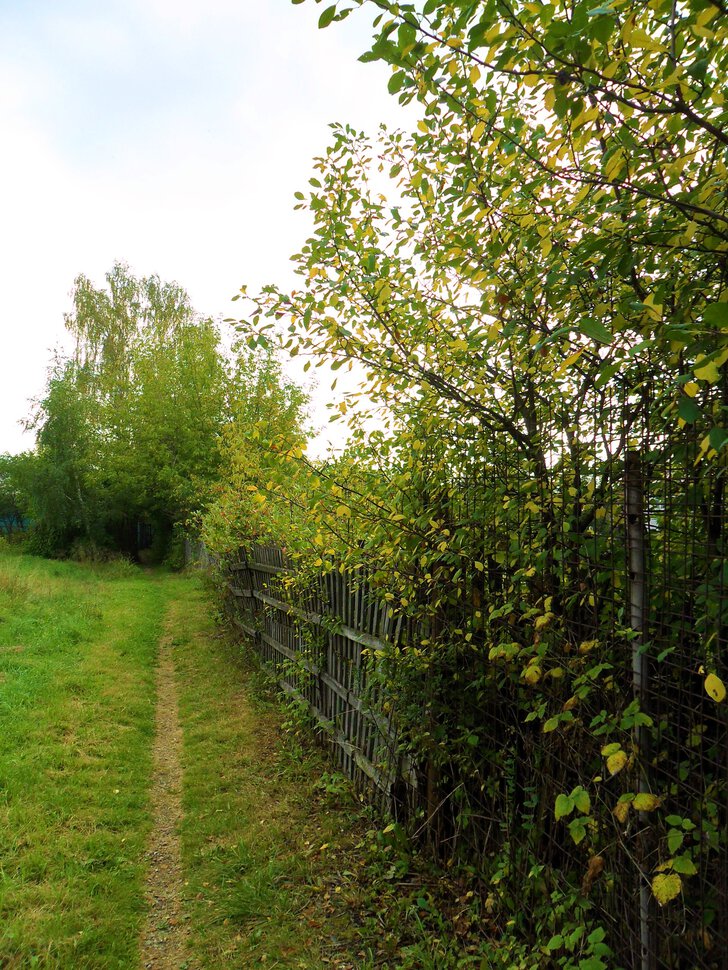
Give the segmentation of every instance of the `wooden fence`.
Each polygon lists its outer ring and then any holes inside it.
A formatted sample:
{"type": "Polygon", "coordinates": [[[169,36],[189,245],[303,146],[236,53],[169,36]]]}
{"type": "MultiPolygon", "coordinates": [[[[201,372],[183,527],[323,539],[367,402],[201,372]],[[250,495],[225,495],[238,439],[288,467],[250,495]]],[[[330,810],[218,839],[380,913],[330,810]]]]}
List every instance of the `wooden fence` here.
{"type": "Polygon", "coordinates": [[[294,602],[288,592],[287,576],[295,569],[278,547],[253,545],[229,568],[228,599],[230,618],[236,628],[252,640],[261,658],[273,669],[282,690],[306,703],[324,733],[333,743],[336,760],[342,771],[357,781],[374,787],[395,809],[401,792],[416,790],[416,780],[410,761],[400,751],[389,704],[382,702],[375,687],[368,682],[365,653],[384,650],[387,644],[396,644],[403,632],[402,623],[372,592],[365,577],[353,578],[335,571],[319,576],[304,596],[298,588],[294,602]]]}

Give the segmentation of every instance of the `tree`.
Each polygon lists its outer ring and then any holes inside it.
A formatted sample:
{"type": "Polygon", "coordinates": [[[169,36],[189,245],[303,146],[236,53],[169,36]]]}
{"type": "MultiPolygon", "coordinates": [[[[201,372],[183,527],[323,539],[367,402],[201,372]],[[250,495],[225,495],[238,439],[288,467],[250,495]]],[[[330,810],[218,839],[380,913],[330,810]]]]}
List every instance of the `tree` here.
{"type": "Polygon", "coordinates": [[[219,490],[223,472],[231,489],[242,467],[258,467],[262,476],[269,440],[305,442],[301,427],[306,397],[285,379],[272,357],[223,348],[216,325],[194,313],[186,293],[176,284],[162,283],[157,276],[136,279],[125,265],[117,263],[107,275],[105,287],[98,288],[82,275],[75,281],[72,310],[65,322],[76,341],[72,357],[55,362],[46,392],[31,422],[37,433],[37,449],[23,465],[23,480],[38,549],[47,552],[67,551],[76,541],[136,551],[137,522],[144,521],[153,527],[156,554],[162,556],[176,532],[200,520],[219,490]]]}
{"type": "MultiPolygon", "coordinates": [[[[575,780],[600,777],[602,750],[634,766],[616,784],[640,786],[649,770],[687,816],[714,815],[711,777],[691,775],[695,788],[672,786],[656,765],[671,758],[668,721],[650,764],[645,757],[648,695],[623,658],[649,656],[654,674],[685,690],[697,657],[709,671],[725,670],[726,643],[724,494],[728,453],[728,272],[727,111],[721,84],[728,65],[728,29],[720,2],[502,2],[398,4],[375,0],[377,37],[369,55],[392,63],[391,92],[420,104],[423,114],[414,135],[383,132],[378,143],[340,125],[299,203],[313,214],[314,232],[294,258],[301,284],[289,292],[271,285],[248,300],[241,328],[254,344],[272,343],[334,369],[360,367],[366,377],[360,392],[338,402],[359,452],[356,468],[316,468],[292,454],[318,533],[302,525],[288,540],[319,567],[370,572],[387,607],[411,620],[420,637],[377,658],[376,671],[400,706],[405,742],[427,764],[428,814],[452,795],[458,834],[478,818],[500,819],[509,840],[492,871],[521,874],[502,897],[526,933],[554,932],[552,904],[579,883],[573,859],[565,860],[543,909],[534,888],[534,913],[523,913],[524,891],[549,833],[551,805],[588,815],[592,802],[575,780]],[[680,576],[679,589],[655,582],[645,611],[653,618],[648,645],[625,611],[624,547],[629,526],[623,480],[635,457],[645,470],[651,505],[649,542],[655,574],[680,576]],[[669,676],[659,665],[674,650],[684,659],[669,676]]],[[[574,817],[568,827],[575,845],[599,854],[611,825],[629,810],[610,805],[604,816],[574,817]]],[[[366,4],[354,0],[325,8],[321,27],[366,4]]],[[[645,898],[645,859],[632,872],[635,893],[645,898]]],[[[580,921],[592,905],[570,898],[580,921]]],[[[693,896],[690,905],[708,919],[710,907],[693,896]]],[[[680,768],[698,771],[688,752],[680,768]]],[[[637,786],[618,805],[631,805],[637,786]]]]}
{"type": "Polygon", "coordinates": [[[148,516],[165,535],[203,506],[217,477],[220,460],[218,447],[223,428],[230,418],[228,368],[219,346],[219,335],[210,321],[195,321],[178,325],[173,333],[158,342],[144,333],[131,350],[130,357],[133,369],[127,391],[123,398],[115,394],[103,411],[108,430],[102,449],[101,471],[108,491],[117,507],[125,506],[126,515],[148,516]]]}
{"type": "Polygon", "coordinates": [[[89,542],[97,541],[103,532],[106,515],[102,497],[93,482],[99,435],[94,403],[82,390],[83,378],[75,362],[58,360],[51,370],[45,396],[38,404],[29,425],[36,428],[36,452],[26,456],[19,469],[28,515],[33,520],[35,548],[40,552],[53,553],[66,548],[78,536],[89,542]]]}
{"type": "MultiPolygon", "coordinates": [[[[588,228],[603,227],[603,256],[631,283],[640,302],[655,289],[639,277],[646,267],[624,244],[671,254],[724,253],[728,226],[723,185],[725,179],[726,107],[722,88],[728,62],[723,4],[709,0],[639,4],[624,0],[600,6],[589,2],[509,3],[499,0],[463,5],[429,0],[420,13],[414,5],[374,0],[379,11],[377,41],[364,59],[382,58],[395,66],[390,88],[405,102],[417,97],[426,109],[421,128],[426,140],[432,128],[449,133],[464,175],[473,174],[472,195],[481,183],[501,198],[515,166],[520,171],[526,198],[539,205],[567,218],[582,237],[584,226],[572,213],[573,193],[589,198],[594,221],[588,228]],[[480,176],[483,163],[496,177],[487,181],[480,176]]],[[[692,295],[702,292],[705,303],[720,302],[719,272],[696,282],[692,295]]],[[[340,18],[369,0],[338,5],[340,18]]],[[[708,313],[708,325],[719,323],[721,309],[708,313]]],[[[450,155],[450,137],[443,143],[444,153],[450,155]]],[[[557,236],[560,250],[566,240],[557,236]]]]}
{"type": "Polygon", "coordinates": [[[299,468],[292,463],[293,455],[301,456],[309,436],[306,417],[307,396],[298,386],[286,379],[276,358],[271,353],[257,354],[238,346],[234,349],[234,361],[229,378],[229,397],[230,419],[221,433],[219,480],[212,490],[214,499],[200,518],[200,527],[208,549],[221,557],[237,552],[243,542],[254,536],[284,536],[294,514],[300,519],[300,487],[297,482],[299,468]],[[267,503],[266,492],[272,488],[280,500],[271,506],[267,503]]]}

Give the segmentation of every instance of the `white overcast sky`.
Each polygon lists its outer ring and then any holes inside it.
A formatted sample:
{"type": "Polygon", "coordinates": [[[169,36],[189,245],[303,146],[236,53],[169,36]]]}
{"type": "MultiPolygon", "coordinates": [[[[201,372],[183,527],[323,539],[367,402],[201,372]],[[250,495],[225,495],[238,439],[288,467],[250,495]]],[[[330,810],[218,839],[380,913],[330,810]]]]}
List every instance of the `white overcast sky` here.
{"type": "Polygon", "coordinates": [[[32,436],[22,434],[18,422],[28,411],[28,400],[41,392],[52,350],[64,342],[63,317],[75,277],[82,272],[100,285],[115,260],[125,260],[137,275],[156,274],[185,286],[198,312],[216,317],[235,313],[231,298],[242,283],[287,282],[291,274],[289,258],[307,236],[308,216],[293,212],[293,192],[306,187],[313,156],[322,152],[330,138],[328,123],[339,120],[374,134],[379,123],[405,124],[402,110],[386,92],[387,67],[357,62],[371,34],[367,12],[319,31],[316,23],[324,5],[292,5],[290,0],[45,0],[0,0],[0,128],[4,146],[0,154],[0,452],[32,447],[32,436]]]}

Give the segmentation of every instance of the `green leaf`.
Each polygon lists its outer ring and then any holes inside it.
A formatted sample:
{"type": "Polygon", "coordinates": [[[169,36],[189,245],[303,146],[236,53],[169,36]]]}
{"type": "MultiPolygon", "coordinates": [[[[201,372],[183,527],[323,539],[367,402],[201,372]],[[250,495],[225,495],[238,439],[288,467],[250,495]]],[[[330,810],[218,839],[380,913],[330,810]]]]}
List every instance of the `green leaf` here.
{"type": "Polygon", "coordinates": [[[318,27],[322,29],[328,26],[333,20],[336,15],[336,5],[332,5],[324,10],[321,15],[318,22],[318,27]]]}
{"type": "Polygon", "coordinates": [[[562,794],[556,797],[555,808],[555,818],[558,820],[571,814],[574,807],[574,803],[570,796],[562,794]]]}
{"type": "Polygon", "coordinates": [[[701,416],[701,411],[692,398],[686,397],[681,397],[678,406],[678,412],[680,416],[686,423],[691,424],[695,423],[701,416]]]}
{"type": "Polygon", "coordinates": [[[584,335],[604,344],[611,344],[614,335],[600,322],[592,318],[584,318],[579,325],[579,329],[584,335]]]}
{"type": "Polygon", "coordinates": [[[728,328],[728,302],[720,302],[709,305],[703,312],[703,319],[705,323],[718,328],[728,328]]]}
{"type": "Polygon", "coordinates": [[[683,855],[676,857],[672,860],[672,870],[684,875],[691,876],[697,874],[697,869],[691,857],[684,853],[683,855]]]}
{"type": "Polygon", "coordinates": [[[557,934],[552,936],[546,945],[546,949],[550,952],[560,949],[563,945],[564,942],[562,934],[557,934]]]}
{"type": "Polygon", "coordinates": [[[587,791],[582,788],[574,790],[571,795],[574,804],[578,811],[585,815],[589,813],[590,809],[590,797],[587,791]]]}
{"type": "Polygon", "coordinates": [[[388,90],[390,94],[395,94],[401,90],[407,78],[407,75],[405,71],[398,71],[390,77],[388,84],[388,90]]]}
{"type": "Polygon", "coordinates": [[[715,451],[720,451],[727,442],[728,444],[728,430],[718,427],[714,427],[709,434],[709,440],[711,448],[715,449],[715,451]]]}
{"type": "Polygon", "coordinates": [[[576,818],[569,823],[568,828],[574,843],[578,845],[585,837],[586,833],[586,829],[583,818],[576,818]]]}
{"type": "Polygon", "coordinates": [[[682,847],[684,839],[684,835],[680,830],[673,829],[668,833],[667,842],[668,851],[672,854],[676,852],[682,847]]]}
{"type": "Polygon", "coordinates": [[[616,753],[621,750],[621,746],[619,742],[613,742],[602,747],[601,752],[602,757],[608,757],[616,753]]]}
{"type": "Polygon", "coordinates": [[[586,12],[588,17],[592,17],[606,15],[610,15],[614,16],[615,12],[613,8],[609,5],[602,5],[592,9],[586,12]]]}

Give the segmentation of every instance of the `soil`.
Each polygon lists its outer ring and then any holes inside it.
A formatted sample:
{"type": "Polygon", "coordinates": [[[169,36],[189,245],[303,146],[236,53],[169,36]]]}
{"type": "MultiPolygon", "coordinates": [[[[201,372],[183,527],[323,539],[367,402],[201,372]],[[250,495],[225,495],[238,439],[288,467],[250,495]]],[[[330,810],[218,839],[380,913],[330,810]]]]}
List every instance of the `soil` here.
{"type": "Polygon", "coordinates": [[[161,638],[157,676],[156,732],[153,752],[154,770],[151,794],[153,825],[147,852],[148,873],[145,891],[148,913],[141,937],[141,967],[145,970],[179,970],[190,965],[187,960],[187,940],[188,930],[185,918],[179,828],[182,817],[182,777],[181,760],[182,742],[171,635],[161,638]]]}

